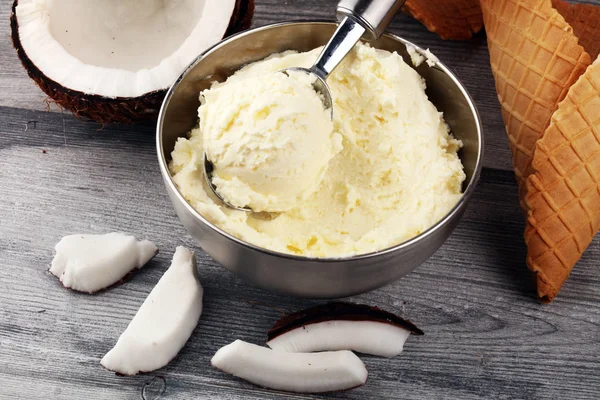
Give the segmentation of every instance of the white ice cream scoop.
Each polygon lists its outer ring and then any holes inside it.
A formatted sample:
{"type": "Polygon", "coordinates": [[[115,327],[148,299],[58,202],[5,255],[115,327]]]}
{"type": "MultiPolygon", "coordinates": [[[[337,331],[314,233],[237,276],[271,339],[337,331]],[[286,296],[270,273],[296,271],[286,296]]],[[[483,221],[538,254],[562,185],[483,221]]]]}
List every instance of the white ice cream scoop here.
{"type": "MultiPolygon", "coordinates": [[[[331,73],[341,62],[353,48],[363,35],[367,34],[367,39],[372,40],[379,38],[406,0],[341,0],[337,7],[337,16],[341,21],[336,31],[321,52],[313,66],[309,69],[299,67],[289,68],[281,71],[287,75],[290,71],[305,73],[311,76],[313,80],[312,87],[320,96],[326,110],[330,110],[333,119],[333,101],[326,80],[331,73]]],[[[213,181],[212,177],[215,166],[204,152],[204,175],[208,186],[217,198],[230,208],[251,213],[253,211],[249,206],[242,207],[232,204],[221,195],[213,181]]]]}

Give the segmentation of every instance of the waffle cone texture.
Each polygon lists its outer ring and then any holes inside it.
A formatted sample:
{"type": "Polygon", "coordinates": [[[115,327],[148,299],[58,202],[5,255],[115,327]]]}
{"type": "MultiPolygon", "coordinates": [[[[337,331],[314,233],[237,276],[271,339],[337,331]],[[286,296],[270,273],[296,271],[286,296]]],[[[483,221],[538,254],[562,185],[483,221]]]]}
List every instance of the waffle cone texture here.
{"type": "MultiPolygon", "coordinates": [[[[513,166],[519,186],[519,198],[527,220],[524,236],[527,247],[527,266],[533,273],[538,296],[544,302],[552,301],[600,227],[600,66],[598,62],[591,66],[591,58],[581,45],[571,26],[552,4],[552,0],[482,0],[481,4],[488,40],[492,70],[513,157],[513,166]]],[[[589,29],[594,23],[587,19],[580,29],[589,29]]]]}
{"type": "Polygon", "coordinates": [[[483,27],[483,21],[481,8],[478,0],[407,0],[403,7],[405,12],[421,22],[429,31],[437,33],[443,39],[458,40],[462,40],[471,38],[473,34],[479,32],[483,27]]]}
{"type": "Polygon", "coordinates": [[[537,142],[532,165],[533,173],[527,177],[525,204],[528,209],[526,227],[524,235],[528,250],[527,265],[533,271],[538,294],[543,302],[549,302],[554,299],[573,268],[600,228],[600,61],[596,60],[569,90],[566,97],[560,104],[542,138],[537,142]]]}
{"type": "Polygon", "coordinates": [[[565,19],[568,24],[573,28],[573,33],[579,38],[579,43],[585,50],[589,54],[592,59],[596,59],[600,53],[600,8],[598,5],[578,3],[579,4],[571,4],[561,0],[552,0],[552,5],[565,19]]]}

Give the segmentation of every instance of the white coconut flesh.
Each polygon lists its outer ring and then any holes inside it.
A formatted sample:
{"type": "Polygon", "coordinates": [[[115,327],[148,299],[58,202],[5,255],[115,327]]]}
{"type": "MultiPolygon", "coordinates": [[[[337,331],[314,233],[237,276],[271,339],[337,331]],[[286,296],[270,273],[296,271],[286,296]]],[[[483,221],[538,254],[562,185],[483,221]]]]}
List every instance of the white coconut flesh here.
{"type": "Polygon", "coordinates": [[[136,97],[169,87],[188,64],[202,52],[217,42],[224,36],[235,8],[236,0],[19,0],[16,10],[21,44],[28,57],[44,75],[66,88],[85,93],[109,97],[136,97]]]}
{"type": "Polygon", "coordinates": [[[118,282],[128,274],[135,269],[139,269],[157,254],[158,248],[151,242],[147,240],[137,241],[134,236],[116,232],[103,235],[82,234],[65,236],[55,246],[56,253],[49,271],[59,279],[65,287],[78,291],[92,293],[106,288],[118,282]]]}
{"type": "Polygon", "coordinates": [[[412,332],[392,324],[373,321],[354,321],[334,320],[305,325],[291,330],[276,337],[267,342],[268,346],[275,350],[290,352],[307,352],[341,350],[346,349],[368,354],[386,357],[394,357],[401,353],[404,344],[412,332]]]}
{"type": "Polygon", "coordinates": [[[197,324],[202,312],[203,289],[197,276],[195,255],[185,247],[178,247],[173,257],[172,264],[157,283],[125,330],[120,336],[116,344],[101,360],[101,365],[110,370],[125,375],[133,375],[139,372],[147,372],[155,370],[164,366],[175,357],[188,340],[197,324]]]}
{"type": "Polygon", "coordinates": [[[277,351],[245,342],[240,340],[236,341],[218,350],[211,360],[213,366],[225,372],[246,380],[257,385],[278,390],[305,393],[318,393],[344,390],[360,386],[366,382],[368,374],[364,364],[352,351],[342,351],[315,353],[289,353],[277,351]]]}

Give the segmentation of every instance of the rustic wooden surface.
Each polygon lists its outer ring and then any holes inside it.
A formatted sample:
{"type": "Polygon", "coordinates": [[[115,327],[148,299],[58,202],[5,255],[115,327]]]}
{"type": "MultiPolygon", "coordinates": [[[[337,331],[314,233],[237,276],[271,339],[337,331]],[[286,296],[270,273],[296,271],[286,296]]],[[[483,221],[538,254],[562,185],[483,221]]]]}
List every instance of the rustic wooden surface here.
{"type": "MultiPolygon", "coordinates": [[[[227,398],[234,399],[323,398],[328,396],[289,395],[255,387],[211,368],[208,360],[218,348],[238,338],[263,344],[267,330],[280,315],[280,309],[294,311],[317,302],[284,297],[249,286],[219,266],[196,247],[179,222],[167,198],[156,164],[153,125],[101,128],[98,124],[80,121],[54,108],[47,112],[44,96],[24,73],[11,46],[8,31],[9,0],[0,0],[0,128],[0,399],[143,399],[227,398]],[[133,377],[118,377],[101,368],[98,361],[109,350],[168,265],[175,247],[182,244],[196,249],[205,291],[205,308],[201,321],[187,345],[170,365],[154,373],[133,377]],[[53,245],[64,235],[79,232],[102,233],[123,230],[154,240],[162,252],[130,281],[94,297],[70,292],[46,272],[53,255],[53,245]]],[[[503,127],[489,66],[484,34],[466,42],[443,42],[404,14],[395,19],[390,30],[433,51],[461,77],[477,102],[485,127],[487,157],[481,181],[465,217],[447,243],[416,272],[384,288],[351,299],[388,308],[408,317],[426,332],[426,336],[410,338],[402,354],[392,360],[363,356],[370,375],[366,387],[329,396],[334,398],[595,399],[600,396],[600,241],[594,241],[553,304],[540,305],[531,291],[528,273],[524,265],[523,225],[503,127]]],[[[330,18],[335,0],[257,0],[255,25],[297,18],[330,18]]]]}

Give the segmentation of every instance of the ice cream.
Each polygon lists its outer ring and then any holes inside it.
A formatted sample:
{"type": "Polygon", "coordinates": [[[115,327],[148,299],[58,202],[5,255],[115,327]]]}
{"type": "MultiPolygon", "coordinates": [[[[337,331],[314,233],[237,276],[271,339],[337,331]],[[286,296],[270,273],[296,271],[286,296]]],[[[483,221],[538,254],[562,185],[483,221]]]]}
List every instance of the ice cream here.
{"type": "MultiPolygon", "coordinates": [[[[202,126],[193,130],[187,138],[179,138],[173,151],[170,169],[174,181],[185,198],[200,214],[225,231],[245,241],[274,251],[314,257],[340,257],[377,251],[402,242],[423,232],[440,220],[459,200],[465,175],[457,152],[461,145],[451,134],[441,114],[426,97],[424,80],[398,55],[359,44],[328,79],[334,102],[333,131],[342,136],[342,150],[333,157],[317,190],[288,211],[277,213],[247,213],[230,209],[222,205],[207,188],[202,174],[203,140],[202,126]]],[[[305,53],[285,52],[244,67],[226,81],[222,87],[241,80],[252,79],[257,81],[274,72],[287,67],[312,65],[321,49],[305,53]]]]}
{"type": "Polygon", "coordinates": [[[202,104],[199,109],[199,126],[207,156],[214,166],[212,180],[221,196],[231,204],[241,207],[249,206],[253,211],[265,211],[274,212],[287,211],[300,204],[313,194],[320,185],[330,161],[341,149],[341,135],[333,131],[330,110],[326,110],[320,97],[314,89],[309,75],[291,71],[287,74],[280,72],[264,74],[260,79],[250,76],[232,77],[227,83],[215,85],[201,94],[202,104]]]}

